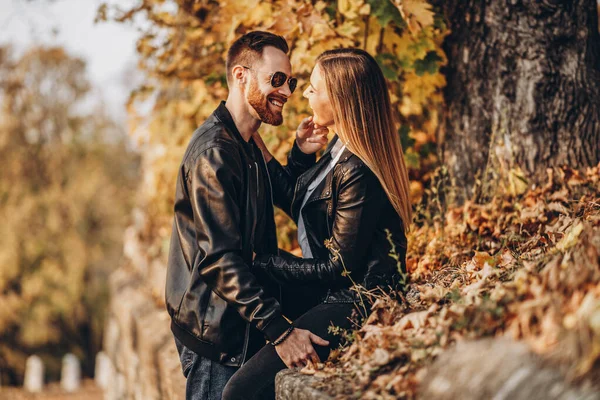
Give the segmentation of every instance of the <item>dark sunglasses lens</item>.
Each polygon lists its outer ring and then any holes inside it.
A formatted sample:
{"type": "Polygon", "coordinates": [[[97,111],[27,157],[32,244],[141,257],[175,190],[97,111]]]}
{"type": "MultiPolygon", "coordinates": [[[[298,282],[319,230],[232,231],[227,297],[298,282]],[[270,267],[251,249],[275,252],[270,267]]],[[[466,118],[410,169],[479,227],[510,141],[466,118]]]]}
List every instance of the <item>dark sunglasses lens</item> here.
{"type": "Polygon", "coordinates": [[[275,88],[281,87],[285,82],[287,78],[286,74],[282,72],[275,72],[272,77],[271,81],[271,85],[275,88]]]}
{"type": "Polygon", "coordinates": [[[289,86],[290,92],[294,92],[297,86],[297,79],[295,78],[290,78],[289,81],[289,86]]]}

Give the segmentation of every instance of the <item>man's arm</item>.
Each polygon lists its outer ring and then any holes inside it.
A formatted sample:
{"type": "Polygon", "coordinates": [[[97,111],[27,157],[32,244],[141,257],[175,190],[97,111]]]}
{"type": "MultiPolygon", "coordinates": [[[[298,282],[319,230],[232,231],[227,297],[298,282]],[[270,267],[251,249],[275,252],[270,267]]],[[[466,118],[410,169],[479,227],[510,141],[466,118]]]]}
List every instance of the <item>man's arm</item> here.
{"type": "MultiPolygon", "coordinates": [[[[242,168],[247,168],[240,159],[224,148],[214,147],[207,150],[195,160],[191,172],[190,198],[194,216],[195,230],[199,248],[204,256],[198,267],[198,272],[205,283],[218,295],[236,308],[241,316],[261,331],[270,342],[275,342],[287,332],[292,326],[282,315],[280,306],[274,298],[267,296],[243,259],[242,239],[240,230],[241,208],[242,168]]],[[[318,361],[318,357],[311,343],[327,346],[328,342],[306,330],[294,329],[289,336],[274,348],[287,367],[302,366],[307,360],[318,361]]]]}
{"type": "Polygon", "coordinates": [[[264,270],[279,283],[298,285],[317,282],[324,283],[331,283],[345,279],[344,274],[364,268],[365,256],[375,231],[377,222],[386,197],[375,175],[370,172],[366,166],[360,166],[346,172],[337,196],[338,200],[335,208],[332,235],[330,239],[329,257],[321,259],[313,258],[308,259],[300,258],[280,250],[278,255],[263,254],[257,255],[254,261],[254,267],[264,270]]]}
{"type": "Polygon", "coordinates": [[[190,168],[189,196],[193,212],[196,238],[202,257],[198,267],[198,273],[203,281],[218,295],[237,309],[242,318],[251,323],[265,335],[269,340],[274,341],[290,327],[290,323],[283,317],[280,306],[274,298],[267,296],[243,258],[243,243],[241,231],[241,201],[245,201],[241,193],[243,168],[247,168],[237,154],[220,146],[216,146],[206,150],[196,158],[190,168]]]}

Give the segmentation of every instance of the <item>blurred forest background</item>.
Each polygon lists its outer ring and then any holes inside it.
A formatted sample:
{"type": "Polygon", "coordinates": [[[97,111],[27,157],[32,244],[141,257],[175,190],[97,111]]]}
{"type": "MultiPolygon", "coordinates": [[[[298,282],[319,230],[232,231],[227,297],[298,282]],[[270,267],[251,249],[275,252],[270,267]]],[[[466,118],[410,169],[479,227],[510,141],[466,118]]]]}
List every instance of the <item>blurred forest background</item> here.
{"type": "MultiPolygon", "coordinates": [[[[82,113],[81,105],[90,90],[84,62],[67,54],[62,48],[33,48],[16,58],[9,47],[0,47],[0,157],[2,164],[0,171],[0,289],[0,362],[2,366],[2,383],[21,382],[27,356],[34,353],[44,356],[51,379],[59,376],[62,355],[71,351],[83,360],[93,360],[89,355],[99,351],[104,320],[103,315],[108,303],[108,275],[121,261],[123,232],[135,198],[139,156],[126,148],[123,131],[101,108],[82,113]]],[[[88,362],[86,370],[93,368],[88,362]]]]}
{"type": "MultiPolygon", "coordinates": [[[[285,36],[290,45],[292,67],[301,89],[286,103],[283,126],[263,126],[260,131],[271,150],[282,161],[290,148],[297,123],[310,113],[302,94],[317,56],[329,48],[354,46],[364,48],[376,57],[387,79],[411,180],[411,198],[416,211],[413,253],[408,265],[417,278],[426,279],[451,261],[457,266],[478,255],[477,268],[482,270],[486,257],[500,257],[499,247],[487,244],[477,222],[465,222],[479,236],[451,235],[444,228],[459,221],[446,217],[453,205],[484,204],[505,195],[510,203],[548,181],[547,167],[592,167],[598,164],[600,138],[598,8],[595,0],[577,0],[568,4],[507,2],[396,0],[326,0],[248,1],[138,0],[120,4],[98,4],[94,24],[123,24],[136,29],[137,85],[126,102],[127,124],[115,120],[104,108],[87,106],[91,92],[85,62],[60,47],[38,46],[16,53],[8,43],[0,46],[0,219],[0,379],[3,384],[21,384],[27,355],[35,353],[44,357],[51,377],[58,377],[61,356],[70,350],[82,360],[89,375],[95,353],[100,349],[108,297],[107,277],[118,266],[135,261],[134,250],[124,246],[130,257],[123,259],[124,237],[134,237],[146,263],[166,264],[177,168],[191,134],[227,95],[224,66],[226,50],[234,39],[249,30],[262,29],[285,36]],[[467,248],[457,259],[445,254],[440,247],[448,237],[467,248]],[[520,28],[520,21],[530,18],[528,30],[520,28]],[[435,238],[441,238],[433,248],[426,246],[435,238]]],[[[280,246],[291,251],[297,247],[294,224],[279,210],[276,215],[280,246]]],[[[163,299],[159,284],[152,293],[159,307],[163,299]]],[[[586,184],[598,190],[592,174],[586,184]]],[[[448,291],[435,298],[442,302],[448,291]]]]}

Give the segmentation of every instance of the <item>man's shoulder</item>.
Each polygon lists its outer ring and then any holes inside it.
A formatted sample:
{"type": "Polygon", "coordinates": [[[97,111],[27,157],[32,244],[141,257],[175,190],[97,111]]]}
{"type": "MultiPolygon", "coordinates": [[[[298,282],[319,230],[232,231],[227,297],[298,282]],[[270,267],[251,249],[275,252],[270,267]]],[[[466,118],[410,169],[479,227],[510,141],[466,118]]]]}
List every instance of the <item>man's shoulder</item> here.
{"type": "Polygon", "coordinates": [[[195,130],[191,138],[182,162],[186,163],[195,161],[201,155],[210,149],[217,149],[235,151],[239,145],[235,139],[227,129],[225,124],[212,114],[202,125],[195,130]]]}

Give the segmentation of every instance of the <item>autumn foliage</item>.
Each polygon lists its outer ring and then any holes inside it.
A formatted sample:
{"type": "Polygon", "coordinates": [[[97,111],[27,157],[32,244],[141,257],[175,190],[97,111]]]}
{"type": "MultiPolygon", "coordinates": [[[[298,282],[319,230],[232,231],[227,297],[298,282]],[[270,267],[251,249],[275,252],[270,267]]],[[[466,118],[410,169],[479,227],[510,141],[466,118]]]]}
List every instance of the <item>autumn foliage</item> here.
{"type": "MultiPolygon", "coordinates": [[[[169,238],[175,180],[179,163],[192,133],[227,95],[225,76],[225,55],[230,44],[243,33],[257,29],[270,31],[284,36],[290,45],[293,74],[299,78],[298,89],[284,107],[284,125],[277,127],[263,125],[259,131],[276,157],[282,161],[291,147],[296,127],[301,119],[309,115],[308,102],[300,95],[306,86],[317,56],[327,49],[352,46],[364,48],[376,57],[388,81],[398,125],[413,183],[413,199],[419,199],[423,190],[423,182],[438,162],[435,150],[436,132],[442,98],[441,89],[446,83],[438,68],[446,61],[440,46],[446,33],[444,23],[429,4],[422,0],[392,2],[375,0],[315,1],[298,0],[286,1],[223,1],[217,2],[182,0],[171,1],[143,0],[130,9],[102,6],[98,13],[98,20],[110,19],[137,25],[144,31],[137,44],[141,67],[147,74],[146,84],[133,93],[130,104],[132,119],[131,132],[143,148],[146,175],[145,190],[147,194],[143,206],[148,218],[148,227],[141,234],[150,245],[152,257],[165,257],[165,243],[169,238]],[[144,113],[149,103],[153,109],[150,116],[144,113]]],[[[281,212],[276,217],[281,247],[288,249],[296,247],[294,227],[281,212]]]]}
{"type": "MultiPolygon", "coordinates": [[[[436,143],[445,80],[439,69],[447,61],[440,47],[447,32],[442,18],[433,7],[423,0],[245,1],[139,0],[131,9],[100,7],[98,18],[137,24],[143,32],[138,42],[141,69],[147,74],[146,84],[133,93],[129,106],[132,117],[131,132],[144,151],[144,197],[142,201],[146,224],[137,233],[148,248],[148,257],[165,260],[168,247],[175,180],[179,163],[192,133],[227,95],[224,65],[226,49],[237,36],[258,28],[285,36],[290,44],[292,66],[302,92],[317,56],[325,50],[342,46],[362,47],[375,56],[386,75],[410,174],[417,217],[409,235],[408,264],[411,283],[395,300],[369,292],[375,301],[373,311],[359,330],[345,334],[351,342],[326,365],[303,371],[325,377],[324,388],[344,398],[414,398],[425,367],[442,351],[458,340],[488,336],[505,335],[529,343],[535,352],[555,354],[556,360],[570,365],[569,375],[577,380],[591,374],[599,357],[600,331],[598,327],[600,296],[600,166],[580,172],[567,168],[548,170],[547,185],[531,188],[518,169],[507,171],[484,184],[483,194],[459,207],[452,204],[453,191],[444,166],[438,166],[436,143]]],[[[281,127],[262,126],[260,132],[276,157],[282,160],[292,145],[293,132],[301,118],[310,114],[305,100],[296,93],[284,107],[285,122],[281,127]]],[[[281,247],[295,248],[294,227],[282,213],[276,215],[281,247]]]]}
{"type": "Polygon", "coordinates": [[[368,319],[361,329],[351,335],[352,343],[334,356],[334,360],[316,369],[308,368],[303,372],[324,377],[323,388],[344,398],[415,398],[425,369],[438,354],[457,341],[492,336],[501,336],[524,341],[532,350],[563,366],[566,376],[575,381],[597,375],[596,366],[599,359],[600,275],[600,165],[581,173],[567,168],[548,170],[547,184],[519,196],[499,195],[486,204],[467,203],[460,207],[451,207],[444,217],[444,223],[430,222],[418,227],[409,235],[408,265],[412,281],[399,302],[386,296],[379,296],[368,319]]]}
{"type": "Polygon", "coordinates": [[[90,90],[83,61],[69,56],[62,48],[33,48],[17,59],[9,47],[0,47],[0,204],[0,352],[0,377],[3,385],[21,383],[27,356],[36,353],[44,359],[49,379],[55,379],[59,376],[62,358],[68,351],[76,354],[83,362],[84,372],[91,373],[94,357],[101,345],[105,309],[108,299],[107,277],[120,261],[122,232],[126,225],[135,187],[136,159],[125,149],[122,132],[100,109],[85,112],[81,108],[90,90]]]}

